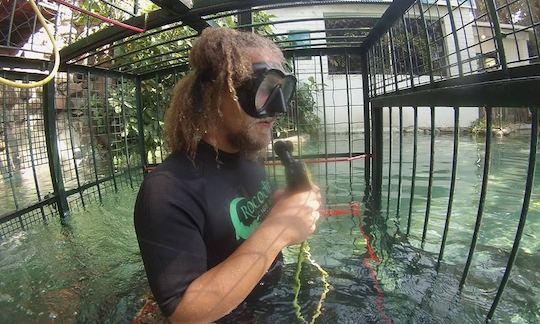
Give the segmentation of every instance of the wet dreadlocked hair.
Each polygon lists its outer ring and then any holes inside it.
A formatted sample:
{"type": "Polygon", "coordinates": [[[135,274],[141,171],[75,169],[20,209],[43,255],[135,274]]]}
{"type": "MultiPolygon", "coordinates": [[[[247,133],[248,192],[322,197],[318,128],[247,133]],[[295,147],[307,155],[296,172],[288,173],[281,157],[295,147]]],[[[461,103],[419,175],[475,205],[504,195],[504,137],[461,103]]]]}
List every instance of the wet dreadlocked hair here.
{"type": "Polygon", "coordinates": [[[191,71],[176,84],[170,104],[165,114],[165,131],[166,143],[172,152],[181,151],[186,152],[193,158],[202,136],[209,131],[218,127],[222,114],[220,110],[224,90],[230,92],[233,98],[237,98],[235,89],[250,77],[252,73],[252,64],[249,54],[249,49],[266,50],[276,55],[283,61],[283,55],[277,46],[269,40],[253,33],[239,31],[226,28],[207,28],[201,34],[191,50],[189,58],[191,71]]]}

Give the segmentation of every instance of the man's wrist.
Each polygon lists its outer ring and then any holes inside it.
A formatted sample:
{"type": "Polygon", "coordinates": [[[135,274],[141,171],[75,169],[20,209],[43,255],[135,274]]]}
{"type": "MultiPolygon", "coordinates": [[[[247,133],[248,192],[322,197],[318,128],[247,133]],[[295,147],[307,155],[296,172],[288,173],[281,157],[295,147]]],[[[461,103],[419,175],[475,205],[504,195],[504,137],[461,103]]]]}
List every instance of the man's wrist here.
{"type": "Polygon", "coordinates": [[[269,248],[274,249],[278,253],[290,243],[290,240],[287,239],[287,228],[282,224],[268,220],[261,223],[258,228],[254,233],[257,237],[265,242],[269,243],[269,248]]]}

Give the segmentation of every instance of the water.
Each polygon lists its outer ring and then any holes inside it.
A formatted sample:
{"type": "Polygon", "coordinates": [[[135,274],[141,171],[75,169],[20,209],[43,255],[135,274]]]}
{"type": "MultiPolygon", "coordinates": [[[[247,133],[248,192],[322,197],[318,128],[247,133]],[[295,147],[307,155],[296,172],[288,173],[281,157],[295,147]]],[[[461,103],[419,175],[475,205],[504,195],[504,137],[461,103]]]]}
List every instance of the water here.
{"type": "Polygon", "coordinates": [[[72,217],[70,227],[63,227],[54,220],[47,227],[37,226],[28,231],[18,233],[0,243],[0,323],[11,323],[46,322],[54,320],[61,322],[102,323],[107,322],[116,323],[127,322],[137,310],[147,290],[144,280],[144,271],[140,258],[132,223],[132,209],[135,192],[127,190],[114,197],[106,197],[102,206],[95,204],[85,212],[77,213],[72,217]]]}
{"type": "MultiPolygon", "coordinates": [[[[402,171],[402,190],[399,215],[397,211],[398,157],[397,134],[393,138],[390,196],[387,214],[388,172],[389,163],[386,159],[384,171],[383,206],[379,214],[362,208],[361,216],[343,215],[322,220],[315,235],[309,242],[312,256],[329,274],[330,289],[316,323],[378,323],[389,319],[397,323],[474,323],[483,322],[494,297],[508,258],[520,213],[525,180],[528,149],[528,136],[494,139],[492,150],[493,156],[484,215],[476,252],[464,290],[459,295],[458,288],[473,230],[477,209],[482,173],[483,139],[461,137],[457,187],[447,245],[440,271],[435,271],[447,206],[451,166],[452,136],[437,136],[431,211],[424,250],[420,249],[426,203],[429,162],[429,136],[419,136],[418,166],[415,197],[412,204],[411,232],[408,237],[404,236],[408,219],[412,158],[412,135],[405,135],[402,171]],[[368,240],[374,254],[368,253],[368,240]]],[[[0,322],[72,322],[127,323],[142,305],[148,290],[132,224],[132,210],[136,192],[126,189],[114,196],[106,196],[102,205],[94,204],[85,211],[73,214],[69,227],[63,227],[53,220],[48,226],[36,226],[29,231],[17,233],[0,243],[0,322]]],[[[533,192],[527,224],[518,256],[511,278],[495,314],[494,323],[536,323],[540,321],[540,274],[537,270],[540,260],[540,195],[533,192]]],[[[342,162],[310,165],[313,175],[325,194],[327,207],[346,211],[351,200],[361,202],[364,196],[363,175],[363,160],[351,164],[342,162]]],[[[251,319],[261,323],[299,322],[292,307],[295,264],[297,249],[292,247],[284,251],[286,264],[279,284],[246,309],[251,319]]],[[[306,262],[302,269],[299,300],[304,318],[311,319],[322,291],[322,284],[318,270],[306,262]]],[[[536,177],[535,188],[539,187],[540,178],[536,177]]],[[[363,143],[354,142],[361,149],[363,143]]]]}

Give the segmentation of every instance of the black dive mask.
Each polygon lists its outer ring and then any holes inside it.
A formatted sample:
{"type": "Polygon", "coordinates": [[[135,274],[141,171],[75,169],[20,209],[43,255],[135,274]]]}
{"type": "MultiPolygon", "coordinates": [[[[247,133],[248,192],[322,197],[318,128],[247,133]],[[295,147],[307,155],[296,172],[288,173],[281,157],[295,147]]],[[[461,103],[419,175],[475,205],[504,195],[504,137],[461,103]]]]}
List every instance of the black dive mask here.
{"type": "Polygon", "coordinates": [[[242,84],[236,90],[240,105],[247,114],[255,118],[261,118],[272,117],[280,113],[286,113],[288,104],[295,89],[297,80],[295,76],[291,74],[275,68],[268,64],[264,63],[257,63],[252,66],[253,72],[253,76],[242,84]]]}

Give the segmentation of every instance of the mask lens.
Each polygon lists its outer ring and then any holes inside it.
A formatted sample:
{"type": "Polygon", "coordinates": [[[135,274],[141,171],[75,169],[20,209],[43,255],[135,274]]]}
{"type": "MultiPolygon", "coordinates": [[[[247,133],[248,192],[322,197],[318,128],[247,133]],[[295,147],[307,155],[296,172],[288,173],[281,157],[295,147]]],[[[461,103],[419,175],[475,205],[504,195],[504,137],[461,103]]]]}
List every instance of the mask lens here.
{"type": "Polygon", "coordinates": [[[296,84],[296,78],[292,76],[287,76],[283,79],[281,87],[285,101],[287,104],[289,103],[294,91],[296,84]]]}
{"type": "Polygon", "coordinates": [[[282,84],[284,80],[283,76],[275,72],[269,71],[259,86],[256,93],[255,98],[255,108],[258,110],[262,109],[262,108],[267,101],[273,90],[278,86],[282,84]]]}

